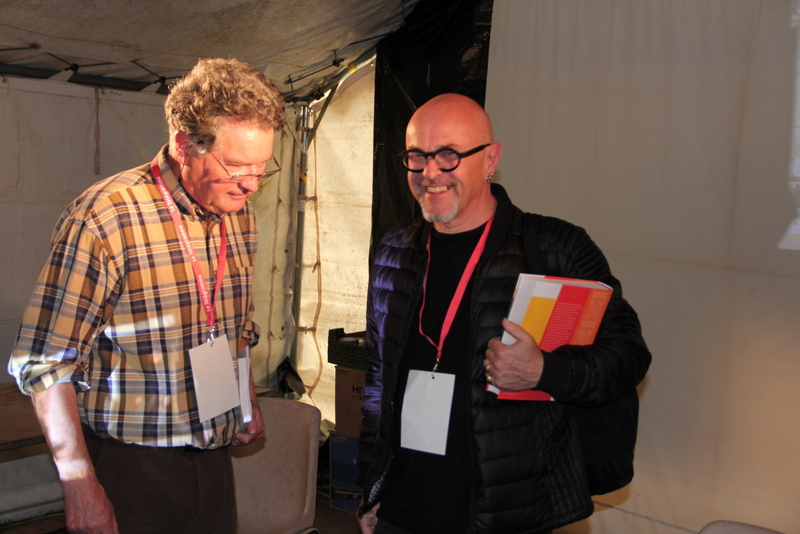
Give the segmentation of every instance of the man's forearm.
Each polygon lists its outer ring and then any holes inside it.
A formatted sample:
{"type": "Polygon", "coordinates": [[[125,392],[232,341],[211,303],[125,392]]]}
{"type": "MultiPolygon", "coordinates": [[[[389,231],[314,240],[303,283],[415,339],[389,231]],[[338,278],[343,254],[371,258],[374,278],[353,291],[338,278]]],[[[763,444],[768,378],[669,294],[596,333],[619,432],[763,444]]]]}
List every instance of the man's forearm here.
{"type": "Polygon", "coordinates": [[[59,383],[43,391],[31,394],[36,414],[50,448],[62,482],[89,477],[94,477],[94,470],[88,452],[82,432],[76,394],[73,385],[69,383],[59,383]]]}
{"type": "Polygon", "coordinates": [[[72,384],[62,383],[54,385],[42,392],[33,393],[33,403],[37,416],[52,453],[64,491],[66,524],[69,531],[90,534],[119,534],[113,507],[98,480],[87,449],[81,426],[76,394],[72,384]]]}

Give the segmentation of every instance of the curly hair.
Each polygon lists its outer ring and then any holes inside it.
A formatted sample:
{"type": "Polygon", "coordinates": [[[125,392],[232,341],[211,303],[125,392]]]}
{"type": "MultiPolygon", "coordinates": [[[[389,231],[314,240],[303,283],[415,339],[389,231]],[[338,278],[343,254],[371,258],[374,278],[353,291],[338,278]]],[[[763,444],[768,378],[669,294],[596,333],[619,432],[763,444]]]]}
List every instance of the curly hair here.
{"type": "Polygon", "coordinates": [[[221,121],[227,119],[249,123],[265,128],[281,130],[285,123],[284,113],[285,105],[281,94],[265,75],[247,64],[234,59],[209,58],[200,60],[190,72],[173,85],[165,104],[166,117],[172,142],[177,131],[183,131],[196,139],[201,150],[213,147],[221,121]]]}

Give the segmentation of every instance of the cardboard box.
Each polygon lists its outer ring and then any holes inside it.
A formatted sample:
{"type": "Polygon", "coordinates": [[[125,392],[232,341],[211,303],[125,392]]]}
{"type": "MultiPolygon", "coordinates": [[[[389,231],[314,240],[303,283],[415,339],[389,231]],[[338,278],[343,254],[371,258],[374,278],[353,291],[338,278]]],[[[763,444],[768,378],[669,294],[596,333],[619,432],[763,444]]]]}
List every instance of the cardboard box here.
{"type": "Polygon", "coordinates": [[[340,488],[330,487],[330,504],[331,508],[340,510],[351,513],[356,514],[361,501],[362,493],[340,488]]]}
{"type": "Polygon", "coordinates": [[[358,438],[342,434],[338,432],[332,432],[329,437],[330,445],[330,479],[332,488],[336,487],[343,491],[349,490],[357,493],[363,491],[361,483],[361,474],[356,462],[358,451],[358,438]]]}
{"type": "Polygon", "coordinates": [[[328,345],[328,362],[345,367],[364,370],[366,367],[366,350],[364,346],[364,338],[365,332],[345,333],[342,328],[329,330],[328,345]]]}
{"type": "Polygon", "coordinates": [[[335,379],[335,406],[336,432],[353,437],[359,436],[361,424],[361,404],[363,395],[365,372],[337,365],[335,379]]]}

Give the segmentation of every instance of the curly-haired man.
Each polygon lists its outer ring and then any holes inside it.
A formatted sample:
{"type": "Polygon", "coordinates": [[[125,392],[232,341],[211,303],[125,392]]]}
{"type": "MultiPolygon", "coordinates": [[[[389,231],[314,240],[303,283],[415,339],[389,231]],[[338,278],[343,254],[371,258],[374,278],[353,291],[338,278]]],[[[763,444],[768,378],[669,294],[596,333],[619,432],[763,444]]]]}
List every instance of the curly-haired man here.
{"type": "Polygon", "coordinates": [[[256,224],[247,199],[280,168],[273,154],[274,132],[284,126],[283,97],[262,73],[237,60],[205,59],[173,87],[165,105],[170,139],[151,162],[100,181],[89,188],[64,211],[56,227],[49,256],[24,315],[9,369],[23,392],[31,395],[64,489],[66,521],[70,532],[234,532],[237,517],[229,445],[247,444],[265,430],[248,370],[249,347],[257,343],[258,327],[252,321],[251,285],[257,242],[256,224]]]}

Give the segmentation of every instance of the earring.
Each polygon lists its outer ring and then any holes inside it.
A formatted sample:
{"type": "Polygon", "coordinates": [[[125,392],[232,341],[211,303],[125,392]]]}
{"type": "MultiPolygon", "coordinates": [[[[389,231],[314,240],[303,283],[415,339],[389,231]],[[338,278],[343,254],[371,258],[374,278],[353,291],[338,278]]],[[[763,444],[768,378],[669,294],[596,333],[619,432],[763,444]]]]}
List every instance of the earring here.
{"type": "Polygon", "coordinates": [[[492,182],[491,181],[493,176],[493,174],[488,176],[487,175],[486,180],[485,178],[487,184],[492,182]]]}

